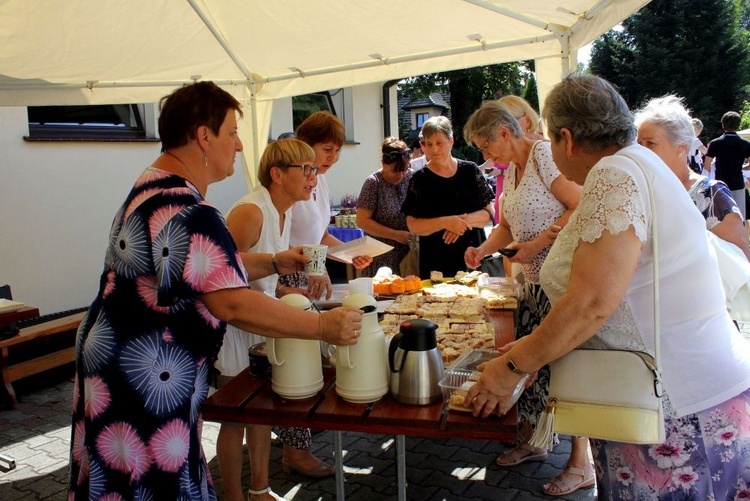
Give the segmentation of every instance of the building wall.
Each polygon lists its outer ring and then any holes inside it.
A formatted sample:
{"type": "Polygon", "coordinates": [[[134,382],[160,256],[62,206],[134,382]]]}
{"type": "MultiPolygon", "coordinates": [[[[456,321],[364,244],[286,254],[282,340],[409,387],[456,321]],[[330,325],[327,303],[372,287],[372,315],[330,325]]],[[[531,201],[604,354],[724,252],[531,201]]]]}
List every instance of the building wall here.
{"type": "MultiPolygon", "coordinates": [[[[159,154],[160,143],[25,142],[22,138],[28,134],[26,107],[0,107],[0,149],[3,153],[0,163],[0,285],[11,284],[14,299],[40,308],[42,314],[88,305],[96,294],[112,218],[138,176],[159,154]]],[[[379,147],[382,137],[381,86],[375,84],[354,88],[354,107],[356,143],[344,145],[339,163],[328,174],[333,201],[337,204],[344,194],[358,194],[365,177],[378,168],[379,147]]],[[[207,199],[224,212],[247,191],[239,155],[233,176],[208,188],[207,199]]],[[[281,117],[280,132],[292,121],[281,117]]],[[[285,109],[287,103],[280,103],[279,110],[285,109]]]]}

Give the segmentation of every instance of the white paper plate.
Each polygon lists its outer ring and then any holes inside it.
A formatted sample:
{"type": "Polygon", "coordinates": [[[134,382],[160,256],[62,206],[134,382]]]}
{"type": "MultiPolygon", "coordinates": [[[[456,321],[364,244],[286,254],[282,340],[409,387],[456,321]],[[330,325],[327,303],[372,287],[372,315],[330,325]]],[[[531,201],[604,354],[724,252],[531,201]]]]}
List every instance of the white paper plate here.
{"type": "Polygon", "coordinates": [[[0,299],[0,313],[8,313],[19,310],[25,306],[25,304],[21,302],[4,299],[0,299]]]}

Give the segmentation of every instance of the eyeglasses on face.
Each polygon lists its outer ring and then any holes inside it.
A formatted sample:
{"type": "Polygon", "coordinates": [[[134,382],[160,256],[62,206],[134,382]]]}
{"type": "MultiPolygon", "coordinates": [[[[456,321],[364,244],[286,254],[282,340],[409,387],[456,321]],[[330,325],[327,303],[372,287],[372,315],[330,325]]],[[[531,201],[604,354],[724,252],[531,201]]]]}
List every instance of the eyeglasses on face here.
{"type": "Polygon", "coordinates": [[[309,176],[312,174],[317,175],[320,167],[309,164],[301,165],[295,165],[293,164],[286,167],[301,168],[304,176],[309,176]]]}
{"type": "Polygon", "coordinates": [[[411,149],[407,149],[403,151],[392,151],[382,154],[382,158],[385,163],[392,163],[397,162],[401,159],[410,159],[411,155],[411,149]]]}
{"type": "Polygon", "coordinates": [[[480,153],[484,154],[489,146],[490,142],[490,141],[488,138],[483,144],[482,146],[475,146],[480,152],[480,153]]]}

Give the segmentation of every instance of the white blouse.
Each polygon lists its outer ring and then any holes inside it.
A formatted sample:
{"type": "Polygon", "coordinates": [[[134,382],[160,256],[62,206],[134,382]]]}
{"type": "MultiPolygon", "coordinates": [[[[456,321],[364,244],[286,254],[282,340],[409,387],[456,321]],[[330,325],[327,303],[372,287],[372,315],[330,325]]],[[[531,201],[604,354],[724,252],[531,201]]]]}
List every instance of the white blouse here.
{"type": "MultiPolygon", "coordinates": [[[[538,140],[533,145],[520,183],[516,186],[516,178],[517,169],[515,164],[511,164],[505,175],[503,186],[502,213],[509,225],[514,239],[518,242],[531,241],[547,229],[567,210],[564,204],[557,199],[550,189],[553,181],[561,174],[552,159],[550,143],[538,140]]],[[[549,251],[547,246],[529,263],[521,264],[525,282],[539,284],[539,271],[549,251]]]]}
{"type": "Polygon", "coordinates": [[[659,246],[660,353],[664,387],[672,406],[668,411],[680,416],[704,410],[730,399],[750,387],[750,346],[736,329],[727,313],[715,255],[709,249],[704,220],[675,176],[652,151],[633,144],[612,156],[601,159],[592,169],[586,178],[580,203],[565,227],[559,234],[541,271],[541,284],[553,305],[566,293],[576,247],[580,241],[593,242],[606,230],[614,235],[632,226],[644,246],[634,275],[624,299],[595,336],[584,344],[589,348],[644,349],[653,354],[653,255],[651,234],[648,229],[652,221],[647,185],[642,171],[625,153],[639,159],[646,169],[655,188],[656,216],[659,246]]]}
{"type": "Polygon", "coordinates": [[[291,209],[291,230],[290,245],[294,247],[309,244],[319,244],[330,223],[331,210],[330,205],[330,195],[326,175],[320,174],[318,178],[318,183],[313,194],[308,201],[297,201],[291,209]]]}

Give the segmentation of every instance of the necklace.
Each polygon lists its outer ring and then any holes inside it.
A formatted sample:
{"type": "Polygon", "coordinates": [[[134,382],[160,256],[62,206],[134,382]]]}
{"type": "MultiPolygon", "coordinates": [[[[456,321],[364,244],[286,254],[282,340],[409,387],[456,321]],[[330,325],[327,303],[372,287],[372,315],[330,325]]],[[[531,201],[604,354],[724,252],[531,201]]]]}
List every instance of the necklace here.
{"type": "Polygon", "coordinates": [[[178,157],[169,151],[165,151],[165,154],[170,156],[179,162],[185,169],[185,170],[189,172],[189,170],[186,164],[178,157]]]}
{"type": "Polygon", "coordinates": [[[202,195],[205,195],[205,191],[200,188],[193,178],[192,171],[181,159],[169,151],[164,151],[165,154],[170,156],[179,162],[179,164],[183,167],[185,171],[181,177],[182,177],[195,186],[202,195]]]}

